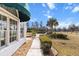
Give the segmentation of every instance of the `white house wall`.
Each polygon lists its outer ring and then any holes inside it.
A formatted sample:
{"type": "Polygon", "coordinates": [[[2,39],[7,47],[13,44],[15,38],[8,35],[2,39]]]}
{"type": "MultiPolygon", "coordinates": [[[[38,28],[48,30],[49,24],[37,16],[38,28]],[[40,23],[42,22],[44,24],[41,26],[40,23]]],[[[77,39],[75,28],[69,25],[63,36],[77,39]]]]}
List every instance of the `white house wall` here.
{"type": "Polygon", "coordinates": [[[14,52],[27,40],[23,38],[17,41],[12,42],[10,45],[0,50],[0,56],[9,56],[13,55],[14,52]]]}
{"type": "MultiPolygon", "coordinates": [[[[18,29],[17,34],[17,40],[11,43],[8,41],[9,35],[8,33],[6,44],[6,47],[5,47],[1,49],[0,50],[0,56],[9,56],[13,55],[14,52],[26,41],[26,27],[24,26],[25,27],[24,32],[24,36],[25,34],[24,38],[20,38],[20,20],[17,16],[16,18],[15,16],[4,9],[0,7],[0,14],[6,16],[7,18],[7,20],[9,22],[11,21],[9,20],[8,19],[12,18],[10,19],[12,19],[16,21],[17,21],[18,26],[17,24],[18,29]],[[7,43],[8,43],[8,44],[7,45],[7,43]]],[[[9,23],[7,27],[8,27],[9,30],[9,23]]],[[[25,23],[24,23],[25,25],[27,24],[25,23]]],[[[6,32],[9,33],[9,31],[6,32]]],[[[7,35],[7,34],[6,33],[6,35],[7,35]]],[[[10,39],[9,38],[9,40],[10,40],[10,39]]]]}

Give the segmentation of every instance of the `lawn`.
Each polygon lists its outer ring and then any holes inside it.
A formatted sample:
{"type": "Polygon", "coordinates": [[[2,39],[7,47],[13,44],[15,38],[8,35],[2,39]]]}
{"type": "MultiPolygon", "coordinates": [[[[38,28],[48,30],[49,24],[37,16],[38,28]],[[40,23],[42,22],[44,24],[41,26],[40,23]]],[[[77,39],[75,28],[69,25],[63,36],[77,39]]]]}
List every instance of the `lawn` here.
{"type": "Polygon", "coordinates": [[[63,39],[60,40],[56,39],[52,39],[52,46],[58,51],[58,55],[61,56],[79,56],[79,33],[73,33],[67,32],[69,33],[61,32],[59,33],[66,34],[67,34],[69,39],[70,40],[61,40],[63,39]]]}

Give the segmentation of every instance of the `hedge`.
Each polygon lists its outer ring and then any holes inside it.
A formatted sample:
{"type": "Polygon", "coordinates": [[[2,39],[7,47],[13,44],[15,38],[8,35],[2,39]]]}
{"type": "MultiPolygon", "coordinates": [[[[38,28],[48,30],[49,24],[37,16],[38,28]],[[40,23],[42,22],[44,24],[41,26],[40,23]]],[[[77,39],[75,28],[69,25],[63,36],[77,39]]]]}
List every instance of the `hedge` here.
{"type": "Polygon", "coordinates": [[[49,36],[44,35],[42,36],[40,36],[41,45],[41,49],[42,49],[44,55],[50,54],[49,53],[52,45],[52,41],[47,37],[49,36]]]}
{"type": "Polygon", "coordinates": [[[63,34],[53,33],[54,34],[50,34],[49,36],[50,38],[54,38],[57,39],[55,38],[61,39],[68,40],[67,35],[63,34]]]}

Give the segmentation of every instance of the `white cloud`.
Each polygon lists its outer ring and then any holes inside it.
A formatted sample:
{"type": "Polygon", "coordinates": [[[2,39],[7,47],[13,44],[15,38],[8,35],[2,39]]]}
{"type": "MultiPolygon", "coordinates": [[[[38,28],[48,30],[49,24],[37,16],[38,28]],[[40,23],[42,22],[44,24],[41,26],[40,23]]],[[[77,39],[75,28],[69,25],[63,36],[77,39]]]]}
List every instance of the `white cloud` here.
{"type": "Polygon", "coordinates": [[[68,26],[73,22],[68,22],[62,21],[64,22],[60,21],[59,24],[58,28],[63,28],[64,27],[68,28],[68,26]]]}
{"type": "Polygon", "coordinates": [[[70,8],[68,7],[67,5],[65,8],[66,10],[70,8]]]}
{"type": "Polygon", "coordinates": [[[45,17],[49,18],[53,17],[50,15],[50,10],[47,11],[47,12],[42,15],[47,16],[45,17]]]}
{"type": "Polygon", "coordinates": [[[51,8],[51,10],[55,8],[55,4],[53,3],[47,3],[47,4],[49,8],[50,10],[51,8]]]}
{"type": "MultiPolygon", "coordinates": [[[[46,16],[48,18],[52,17],[50,14],[50,10],[44,11],[46,10],[42,11],[44,16],[46,16]]],[[[45,3],[43,3],[42,6],[45,7],[46,7],[45,3]]]]}
{"type": "Polygon", "coordinates": [[[65,22],[61,21],[60,20],[58,27],[56,28],[61,28],[65,27],[68,28],[70,26],[68,25],[75,24],[77,27],[79,24],[78,22],[74,23],[71,21],[72,22],[67,22],[63,21],[65,22]]]}
{"type": "Polygon", "coordinates": [[[59,21],[58,20],[59,24],[58,28],[63,28],[64,27],[69,28],[67,27],[71,24],[73,24],[74,20],[74,18],[72,17],[68,17],[70,18],[65,19],[65,21],[59,21]]]}
{"type": "Polygon", "coordinates": [[[75,24],[77,25],[75,26],[79,26],[79,22],[75,24]]]}
{"type": "Polygon", "coordinates": [[[53,16],[49,15],[46,17],[50,18],[53,16]]]}
{"type": "Polygon", "coordinates": [[[71,11],[73,7],[74,6],[66,6],[65,9],[66,10],[70,9],[71,11]]]}
{"type": "Polygon", "coordinates": [[[65,6],[65,10],[69,10],[68,9],[72,10],[73,8],[73,3],[69,3],[67,4],[69,5],[65,6]]]}
{"type": "Polygon", "coordinates": [[[44,14],[44,16],[48,17],[46,18],[51,18],[52,16],[48,14],[44,14]]]}
{"type": "Polygon", "coordinates": [[[45,7],[46,7],[45,3],[42,3],[42,6],[45,7]]]}
{"type": "Polygon", "coordinates": [[[78,6],[74,7],[75,8],[71,11],[74,12],[79,12],[79,6],[78,6]]]}

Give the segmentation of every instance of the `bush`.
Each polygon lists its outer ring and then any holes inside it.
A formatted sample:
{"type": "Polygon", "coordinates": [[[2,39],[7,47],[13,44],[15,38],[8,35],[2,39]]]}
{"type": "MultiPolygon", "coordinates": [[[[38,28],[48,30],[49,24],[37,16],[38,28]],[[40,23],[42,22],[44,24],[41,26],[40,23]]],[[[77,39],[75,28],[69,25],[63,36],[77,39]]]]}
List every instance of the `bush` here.
{"type": "Polygon", "coordinates": [[[48,37],[49,36],[44,35],[42,36],[40,36],[41,46],[42,52],[43,50],[44,55],[49,54],[50,48],[51,50],[52,42],[48,37]]]}
{"type": "Polygon", "coordinates": [[[52,45],[52,43],[48,36],[44,35],[42,35],[41,37],[40,35],[40,40],[43,45],[43,43],[47,43],[51,45],[52,45]]]}
{"type": "Polygon", "coordinates": [[[36,31],[34,30],[32,30],[32,36],[35,36],[36,35],[36,31]]]}
{"type": "Polygon", "coordinates": [[[47,30],[43,28],[43,29],[40,28],[37,33],[42,33],[43,35],[46,31],[47,30]]]}
{"type": "Polygon", "coordinates": [[[59,34],[53,33],[55,34],[50,34],[49,36],[50,38],[54,38],[57,39],[55,38],[62,39],[68,40],[67,35],[63,34],[59,34]]]}

